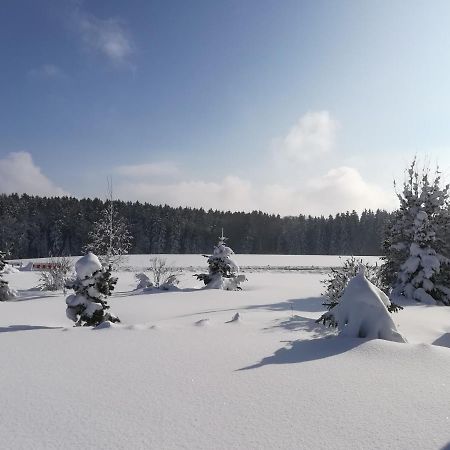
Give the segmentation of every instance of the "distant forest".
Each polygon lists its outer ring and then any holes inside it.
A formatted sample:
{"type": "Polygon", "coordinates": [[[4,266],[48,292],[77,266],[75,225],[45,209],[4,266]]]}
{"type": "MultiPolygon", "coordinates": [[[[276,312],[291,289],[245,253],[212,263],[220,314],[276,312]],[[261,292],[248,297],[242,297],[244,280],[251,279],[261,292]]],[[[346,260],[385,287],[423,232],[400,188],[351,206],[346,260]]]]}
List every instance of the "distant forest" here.
{"type": "MultiPolygon", "coordinates": [[[[130,254],[167,253],[210,253],[223,227],[229,243],[236,253],[275,254],[308,254],[379,255],[385,227],[391,217],[390,213],[381,210],[363,212],[360,216],[354,211],[326,217],[296,216],[283,217],[259,212],[245,213],[151,205],[146,203],[115,201],[116,208],[127,221],[133,240],[130,254]]],[[[88,238],[88,234],[106,203],[99,199],[79,199],[68,197],[51,198],[16,194],[8,195],[0,194],[0,249],[8,251],[10,258],[30,258],[65,255],[80,255],[88,238]]]]}

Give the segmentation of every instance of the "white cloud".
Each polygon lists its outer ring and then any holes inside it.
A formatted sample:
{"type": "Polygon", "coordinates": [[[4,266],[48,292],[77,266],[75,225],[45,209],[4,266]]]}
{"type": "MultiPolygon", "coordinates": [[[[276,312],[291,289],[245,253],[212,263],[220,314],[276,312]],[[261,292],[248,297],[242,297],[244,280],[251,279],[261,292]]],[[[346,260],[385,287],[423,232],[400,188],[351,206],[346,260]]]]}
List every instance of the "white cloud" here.
{"type": "Polygon", "coordinates": [[[179,174],[179,168],[173,163],[164,161],[162,162],[150,163],[146,163],[134,165],[126,165],[118,166],[114,171],[118,174],[124,176],[139,178],[149,177],[156,176],[173,176],[179,174]]]}
{"type": "Polygon", "coordinates": [[[57,66],[53,64],[43,64],[43,65],[32,69],[28,72],[29,76],[33,78],[48,79],[59,79],[67,77],[62,69],[57,66]]]}
{"type": "Polygon", "coordinates": [[[332,117],[328,111],[320,111],[316,112],[309,112],[299,118],[297,122],[289,131],[286,136],[275,140],[274,145],[276,155],[287,159],[292,162],[304,162],[323,155],[331,151],[335,143],[336,132],[339,126],[338,122],[332,117]]]}
{"type": "Polygon", "coordinates": [[[285,215],[309,214],[314,215],[327,215],[354,209],[360,212],[365,209],[371,209],[382,208],[391,209],[396,206],[394,193],[384,191],[377,186],[366,182],[356,169],[348,167],[340,167],[330,171],[324,175],[310,180],[301,187],[275,185],[256,186],[246,180],[233,176],[227,176],[222,180],[214,182],[196,181],[186,181],[177,183],[121,182],[116,187],[116,191],[119,198],[130,200],[138,200],[156,204],[168,204],[172,206],[188,206],[237,211],[245,211],[258,210],[285,215]]]}
{"type": "Polygon", "coordinates": [[[12,152],[3,159],[0,159],[0,192],[8,194],[13,193],[25,193],[46,196],[58,196],[67,195],[67,193],[48,179],[34,163],[31,154],[25,152],[12,152]]]}
{"type": "Polygon", "coordinates": [[[116,66],[120,66],[134,68],[131,59],[134,52],[134,43],[122,20],[117,18],[112,18],[100,19],[79,9],[73,13],[73,22],[75,30],[80,37],[85,47],[90,51],[104,56],[112,63],[116,66]]]}
{"type": "Polygon", "coordinates": [[[351,210],[361,211],[365,209],[375,209],[379,208],[392,209],[396,207],[397,203],[396,197],[393,190],[388,192],[382,189],[377,185],[366,182],[358,171],[354,168],[343,166],[331,170],[323,176],[313,180],[308,183],[307,190],[310,194],[310,201],[316,205],[317,212],[322,208],[328,211],[333,211],[337,212],[336,207],[337,205],[340,211],[351,210]]]}

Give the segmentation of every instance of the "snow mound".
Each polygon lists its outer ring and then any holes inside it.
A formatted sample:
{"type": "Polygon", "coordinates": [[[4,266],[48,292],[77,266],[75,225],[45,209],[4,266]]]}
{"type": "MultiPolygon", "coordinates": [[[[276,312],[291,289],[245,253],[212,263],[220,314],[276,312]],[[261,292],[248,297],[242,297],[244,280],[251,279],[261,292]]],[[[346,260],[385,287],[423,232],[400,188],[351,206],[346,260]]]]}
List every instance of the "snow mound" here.
{"type": "Polygon", "coordinates": [[[75,265],[75,269],[76,273],[80,279],[84,279],[92,276],[97,271],[102,269],[102,266],[97,256],[90,252],[88,254],[82,257],[77,261],[75,265]]]}
{"type": "Polygon", "coordinates": [[[239,322],[241,320],[239,312],[236,312],[234,316],[233,315],[232,319],[226,322],[227,323],[239,322]]]}
{"type": "Polygon", "coordinates": [[[322,317],[327,319],[337,327],[341,336],[374,339],[382,339],[397,342],[406,342],[405,338],[399,333],[387,308],[389,304],[389,300],[386,295],[369,281],[365,276],[365,271],[364,266],[360,266],[360,270],[358,274],[350,280],[338,304],[322,317]]]}

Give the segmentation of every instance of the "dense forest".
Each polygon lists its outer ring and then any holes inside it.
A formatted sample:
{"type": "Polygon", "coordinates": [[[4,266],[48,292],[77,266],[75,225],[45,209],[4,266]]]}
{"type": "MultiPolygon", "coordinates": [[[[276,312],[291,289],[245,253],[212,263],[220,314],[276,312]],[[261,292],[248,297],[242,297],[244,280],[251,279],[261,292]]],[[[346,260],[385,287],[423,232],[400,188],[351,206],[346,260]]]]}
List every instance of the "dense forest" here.
{"type": "MultiPolygon", "coordinates": [[[[327,217],[296,216],[284,217],[259,212],[243,213],[152,205],[147,203],[115,201],[115,208],[127,222],[133,239],[130,254],[162,253],[209,253],[223,227],[231,245],[237,253],[284,254],[308,254],[379,255],[385,226],[392,215],[385,211],[364,211],[360,216],[354,211],[327,217]]],[[[79,199],[68,197],[51,198],[16,194],[8,195],[1,194],[0,199],[0,249],[5,250],[11,258],[22,258],[45,257],[49,255],[80,255],[94,223],[99,217],[105,203],[99,199],[79,199]]]]}

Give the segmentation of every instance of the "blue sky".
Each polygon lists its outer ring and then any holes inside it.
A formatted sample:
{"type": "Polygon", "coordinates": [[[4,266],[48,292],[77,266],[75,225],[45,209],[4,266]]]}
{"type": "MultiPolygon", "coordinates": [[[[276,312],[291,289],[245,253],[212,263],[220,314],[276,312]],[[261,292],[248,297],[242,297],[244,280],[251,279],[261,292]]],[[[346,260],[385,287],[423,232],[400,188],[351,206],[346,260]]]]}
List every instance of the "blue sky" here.
{"type": "Polygon", "coordinates": [[[104,196],[108,174],[113,177],[116,197],[131,200],[241,210],[261,209],[282,214],[327,214],[345,210],[395,206],[392,190],[392,178],[402,179],[402,171],[414,155],[438,165],[450,176],[450,84],[448,80],[450,65],[450,3],[446,1],[213,1],[130,1],[3,0],[0,18],[0,52],[3,61],[0,76],[0,192],[16,191],[51,195],[104,196]]]}

